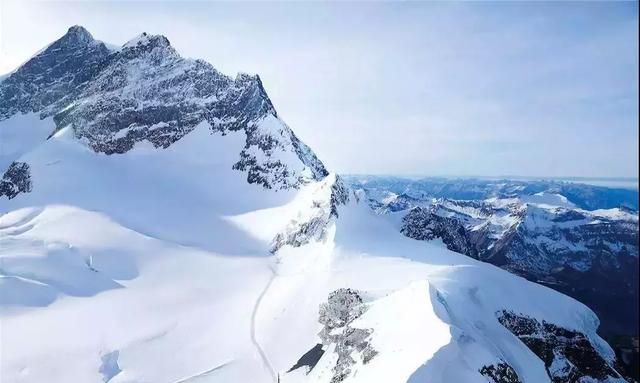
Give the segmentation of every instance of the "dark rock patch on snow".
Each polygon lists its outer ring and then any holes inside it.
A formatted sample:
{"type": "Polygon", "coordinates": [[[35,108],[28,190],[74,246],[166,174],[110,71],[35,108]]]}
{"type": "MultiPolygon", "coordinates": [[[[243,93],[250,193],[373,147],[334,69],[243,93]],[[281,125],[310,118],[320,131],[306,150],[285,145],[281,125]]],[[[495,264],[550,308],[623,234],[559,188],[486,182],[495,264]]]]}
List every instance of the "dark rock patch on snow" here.
{"type": "Polygon", "coordinates": [[[479,371],[481,375],[485,376],[490,383],[522,383],[517,374],[510,365],[501,361],[500,363],[488,365],[483,366],[479,371]]]}
{"type": "Polygon", "coordinates": [[[576,383],[584,381],[604,382],[611,378],[623,379],[620,375],[608,361],[596,350],[587,336],[583,333],[567,329],[546,321],[542,321],[504,310],[497,313],[497,317],[500,323],[515,335],[535,354],[544,362],[548,374],[553,383],[576,383]]]}
{"type": "Polygon", "coordinates": [[[30,168],[28,164],[24,162],[13,162],[4,174],[0,182],[0,197],[5,196],[9,199],[16,197],[19,193],[27,193],[32,191],[32,185],[30,173],[30,168]]]}

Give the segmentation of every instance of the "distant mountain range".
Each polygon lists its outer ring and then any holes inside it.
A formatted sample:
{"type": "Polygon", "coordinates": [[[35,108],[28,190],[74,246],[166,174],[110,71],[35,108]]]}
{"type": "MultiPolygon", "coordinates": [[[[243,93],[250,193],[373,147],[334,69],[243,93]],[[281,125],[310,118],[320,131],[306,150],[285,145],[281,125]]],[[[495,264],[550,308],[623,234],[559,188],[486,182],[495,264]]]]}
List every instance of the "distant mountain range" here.
{"type": "MultiPolygon", "coordinates": [[[[351,176],[346,178],[353,188],[364,190],[371,207],[378,213],[391,215],[397,223],[398,230],[408,237],[420,240],[440,240],[449,249],[492,264],[576,298],[596,311],[602,322],[599,332],[608,337],[638,337],[639,306],[638,299],[639,258],[637,197],[637,191],[563,182],[427,178],[414,180],[396,178],[351,176]]],[[[633,369],[637,366],[637,345],[634,352],[636,360],[633,369]]]]}
{"type": "Polygon", "coordinates": [[[387,176],[349,175],[344,178],[357,187],[365,187],[371,198],[378,199],[386,193],[391,192],[395,194],[418,198],[446,198],[460,200],[482,200],[490,198],[510,198],[522,195],[531,195],[542,192],[563,195],[578,207],[589,210],[616,208],[620,207],[638,210],[638,189],[617,188],[593,185],[584,183],[555,180],[496,179],[474,178],[445,178],[441,177],[407,178],[387,176]]]}

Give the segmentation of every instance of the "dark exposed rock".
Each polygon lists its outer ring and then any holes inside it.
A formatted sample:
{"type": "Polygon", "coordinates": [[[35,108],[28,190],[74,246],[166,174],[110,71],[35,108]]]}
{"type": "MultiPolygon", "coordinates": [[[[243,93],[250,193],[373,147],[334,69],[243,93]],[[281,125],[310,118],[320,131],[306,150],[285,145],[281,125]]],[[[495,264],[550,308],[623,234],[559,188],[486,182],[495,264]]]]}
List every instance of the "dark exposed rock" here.
{"type": "Polygon", "coordinates": [[[554,383],[579,383],[584,378],[590,378],[596,381],[604,381],[610,378],[622,378],[613,366],[596,350],[587,336],[580,332],[564,328],[551,323],[508,311],[501,311],[496,314],[499,322],[516,336],[535,354],[544,362],[548,375],[554,383]]]}
{"type": "Polygon", "coordinates": [[[485,376],[490,383],[522,383],[517,374],[509,364],[501,362],[496,364],[488,365],[483,366],[479,371],[483,376],[485,376]]]}
{"type": "Polygon", "coordinates": [[[639,350],[640,342],[638,336],[615,336],[604,338],[615,351],[620,368],[618,371],[630,382],[636,382],[640,381],[640,354],[639,350]]]}
{"type": "Polygon", "coordinates": [[[31,192],[32,186],[30,172],[30,168],[28,164],[24,162],[13,162],[6,171],[0,181],[0,197],[6,196],[9,200],[19,195],[17,194],[31,192]]]}
{"type": "Polygon", "coordinates": [[[104,62],[111,53],[104,44],[94,39],[83,27],[75,26],[70,28],[64,36],[46,48],[15,71],[0,84],[0,121],[17,113],[40,112],[45,115],[50,115],[76,99],[78,95],[97,74],[104,68],[104,62]]]}
{"type": "Polygon", "coordinates": [[[470,236],[464,226],[454,218],[439,215],[429,208],[415,207],[404,216],[401,231],[405,236],[419,240],[429,240],[441,238],[449,250],[458,252],[469,255],[473,257],[477,257],[477,250],[471,242],[470,236]]]}
{"type": "Polygon", "coordinates": [[[349,201],[349,197],[350,193],[349,188],[345,185],[340,177],[336,176],[335,182],[331,186],[331,194],[330,198],[331,214],[334,217],[338,217],[338,207],[342,205],[346,205],[349,201]]]}

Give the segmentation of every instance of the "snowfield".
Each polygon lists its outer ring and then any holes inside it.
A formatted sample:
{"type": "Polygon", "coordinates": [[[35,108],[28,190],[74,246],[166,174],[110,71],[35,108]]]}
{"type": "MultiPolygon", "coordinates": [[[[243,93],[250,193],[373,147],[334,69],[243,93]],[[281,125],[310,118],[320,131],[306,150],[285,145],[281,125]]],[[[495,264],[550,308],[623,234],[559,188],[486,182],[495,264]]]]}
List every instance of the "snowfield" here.
{"type": "Polygon", "coordinates": [[[549,381],[543,363],[496,320],[494,312],[506,308],[587,333],[604,354],[612,357],[609,349],[595,334],[597,319],[587,308],[573,300],[495,268],[441,248],[403,238],[359,205],[345,208],[332,239],[275,255],[252,253],[233,255],[211,252],[147,236],[116,223],[106,215],[66,205],[50,205],[43,208],[23,208],[4,215],[0,218],[2,253],[2,378],[14,382],[183,382],[271,382],[279,376],[283,382],[329,382],[334,362],[329,351],[308,376],[301,371],[285,374],[295,361],[318,341],[318,307],[332,290],[347,286],[363,292],[371,307],[353,324],[358,328],[372,328],[371,344],[379,354],[366,366],[357,364],[349,382],[423,381],[484,381],[477,370],[500,357],[510,362],[523,381],[549,381]]]}
{"type": "MultiPolygon", "coordinates": [[[[404,237],[393,218],[374,214],[363,197],[347,188],[335,174],[327,174],[322,164],[276,114],[258,78],[244,75],[235,80],[216,75],[221,83],[196,82],[204,94],[209,88],[247,86],[225,94],[227,104],[173,104],[171,96],[148,126],[109,123],[140,118],[133,109],[124,114],[112,97],[123,89],[147,90],[144,81],[157,85],[158,76],[168,76],[165,69],[153,72],[156,66],[185,64],[163,36],[142,36],[117,50],[109,50],[78,25],[40,55],[57,54],[69,64],[61,78],[76,81],[76,75],[95,76],[68,89],[72,94],[46,106],[57,123],[72,115],[69,125],[51,127],[49,117],[36,121],[35,116],[16,111],[50,100],[48,88],[60,93],[68,88],[60,79],[44,77],[37,99],[22,93],[20,103],[8,105],[9,96],[34,72],[50,75],[45,57],[37,56],[0,83],[0,132],[12,137],[0,160],[7,164],[0,186],[0,381],[15,383],[122,383],[291,382],[532,383],[576,381],[621,382],[612,349],[595,333],[600,321],[590,309],[569,297],[437,245],[404,237]],[[149,69],[120,89],[104,72],[94,73],[73,65],[78,57],[126,72],[142,65],[149,69]],[[227,124],[239,115],[245,124],[218,130],[218,116],[201,119],[200,112],[213,114],[225,110],[227,124]],[[101,123],[86,131],[84,116],[98,116],[101,123]],[[179,123],[182,118],[197,122],[187,132],[179,123]],[[155,121],[166,117],[172,124],[155,121]]],[[[163,92],[192,80],[186,71],[163,92]]],[[[188,62],[199,65],[214,73],[204,62],[188,62]]]]}
{"type": "Polygon", "coordinates": [[[543,363],[496,320],[495,312],[505,308],[587,333],[606,357],[612,358],[610,349],[594,334],[598,323],[594,314],[576,301],[495,268],[433,245],[406,238],[393,229],[393,223],[375,214],[353,194],[352,202],[341,208],[323,240],[297,248],[287,246],[271,256],[268,240],[320,189],[314,183],[296,193],[260,190],[226,169],[224,150],[234,151],[234,137],[220,137],[197,130],[171,148],[160,151],[141,147],[116,158],[94,153],[62,132],[23,158],[33,168],[34,192],[1,202],[0,232],[3,380],[14,382],[274,382],[330,382],[335,361],[331,346],[308,376],[304,368],[286,373],[303,354],[319,342],[318,306],[337,288],[351,288],[361,292],[369,308],[352,326],[373,329],[369,342],[378,354],[366,365],[357,360],[345,382],[398,381],[484,381],[478,369],[501,359],[508,361],[525,383],[549,381],[543,363]],[[218,156],[205,155],[213,147],[218,156]]]}

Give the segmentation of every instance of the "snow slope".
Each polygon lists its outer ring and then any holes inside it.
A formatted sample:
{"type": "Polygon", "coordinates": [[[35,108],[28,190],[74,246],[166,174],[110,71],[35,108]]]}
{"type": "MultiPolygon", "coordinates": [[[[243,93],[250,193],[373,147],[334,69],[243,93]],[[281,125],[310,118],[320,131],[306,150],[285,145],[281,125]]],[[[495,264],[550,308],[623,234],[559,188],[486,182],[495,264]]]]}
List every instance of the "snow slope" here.
{"type": "MultiPolygon", "coordinates": [[[[371,212],[362,196],[345,188],[338,176],[327,174],[315,156],[270,109],[236,129],[213,129],[216,119],[203,119],[189,129],[173,131],[171,144],[158,146],[147,125],[125,151],[106,152],[101,145],[112,141],[91,141],[105,133],[109,140],[130,136],[136,127],[123,123],[106,132],[75,119],[41,142],[26,131],[10,161],[29,165],[1,182],[19,192],[0,196],[0,377],[3,382],[201,383],[206,382],[505,382],[495,371],[528,383],[567,381],[570,376],[582,377],[585,381],[621,382],[610,347],[596,335],[598,320],[594,313],[573,299],[488,265],[429,243],[409,239],[395,230],[393,221],[371,212]],[[532,339],[554,352],[543,355],[530,343],[532,339]],[[262,177],[270,182],[252,182],[252,174],[262,177]],[[264,166],[277,158],[279,166],[264,166]],[[288,187],[272,187],[283,180],[288,187]],[[239,157],[248,161],[237,167],[239,157]]],[[[143,36],[109,55],[125,55],[159,41],[164,50],[166,37],[143,36]]],[[[91,41],[88,32],[72,27],[72,46],[96,59],[84,44],[91,41]]],[[[0,129],[20,121],[25,115],[8,108],[0,129]]],[[[136,89],[144,89],[144,80],[156,85],[156,75],[136,79],[136,89]]],[[[227,118],[246,117],[246,109],[230,109],[227,118]]],[[[163,67],[165,60],[154,61],[155,52],[146,64],[163,67]]],[[[60,49],[69,57],[75,57],[64,43],[60,49]]],[[[56,90],[68,88],[54,80],[56,90]]],[[[258,92],[260,105],[267,100],[258,92]]]]}
{"type": "MultiPolygon", "coordinates": [[[[329,382],[333,375],[331,346],[308,376],[301,371],[285,373],[301,355],[319,341],[318,307],[332,290],[347,287],[361,291],[370,308],[352,324],[357,328],[373,328],[370,343],[378,353],[368,364],[356,363],[346,381],[423,381],[484,381],[478,370],[501,359],[509,363],[524,383],[549,381],[543,363],[496,320],[495,312],[505,309],[549,321],[565,328],[584,332],[607,359],[612,359],[610,348],[595,334],[597,319],[590,310],[572,299],[526,281],[494,267],[429,244],[405,238],[393,231],[387,222],[358,205],[344,207],[327,241],[284,250],[275,255],[248,251],[241,256],[203,250],[147,236],[117,223],[104,214],[66,205],[49,204],[45,207],[18,209],[0,218],[2,254],[2,375],[9,382],[36,382],[103,381],[107,375],[110,382],[248,381],[269,382],[279,375],[282,381],[329,382]]],[[[239,248],[244,247],[238,241],[228,238],[239,248]]]]}

